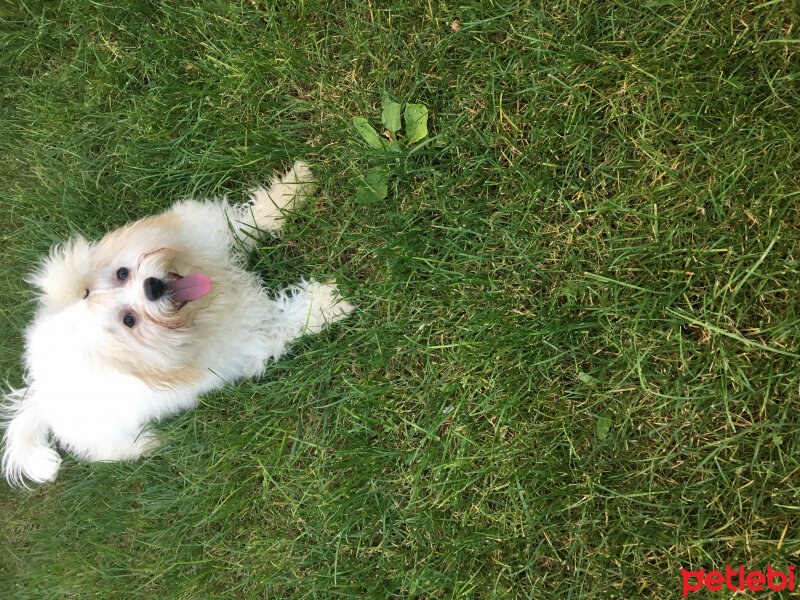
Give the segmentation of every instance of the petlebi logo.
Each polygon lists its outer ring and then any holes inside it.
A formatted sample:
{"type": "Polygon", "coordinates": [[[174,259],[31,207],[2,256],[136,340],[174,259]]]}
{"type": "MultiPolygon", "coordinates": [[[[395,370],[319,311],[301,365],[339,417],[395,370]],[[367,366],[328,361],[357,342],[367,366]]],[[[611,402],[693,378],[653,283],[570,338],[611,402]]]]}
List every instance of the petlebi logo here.
{"type": "Polygon", "coordinates": [[[725,588],[731,591],[742,590],[759,591],[765,590],[780,591],[785,589],[791,591],[795,591],[795,566],[790,564],[782,571],[769,565],[765,571],[754,570],[746,572],[744,566],[733,567],[728,564],[723,571],[701,569],[694,571],[681,569],[682,583],[682,594],[685,598],[692,592],[700,591],[703,587],[710,591],[719,591],[725,588]]]}

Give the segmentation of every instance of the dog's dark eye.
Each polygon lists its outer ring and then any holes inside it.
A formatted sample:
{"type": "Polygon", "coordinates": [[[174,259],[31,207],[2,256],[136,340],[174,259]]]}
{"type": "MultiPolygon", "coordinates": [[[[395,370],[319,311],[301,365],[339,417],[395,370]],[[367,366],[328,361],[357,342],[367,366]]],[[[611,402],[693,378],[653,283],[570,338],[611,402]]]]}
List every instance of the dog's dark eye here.
{"type": "Polygon", "coordinates": [[[135,320],[134,316],[130,313],[129,313],[124,316],[123,321],[124,325],[128,327],[128,328],[132,328],[135,324],[135,320]]]}
{"type": "Polygon", "coordinates": [[[128,278],[129,273],[128,269],[124,268],[119,268],[116,274],[117,278],[121,281],[126,281],[128,278]]]}

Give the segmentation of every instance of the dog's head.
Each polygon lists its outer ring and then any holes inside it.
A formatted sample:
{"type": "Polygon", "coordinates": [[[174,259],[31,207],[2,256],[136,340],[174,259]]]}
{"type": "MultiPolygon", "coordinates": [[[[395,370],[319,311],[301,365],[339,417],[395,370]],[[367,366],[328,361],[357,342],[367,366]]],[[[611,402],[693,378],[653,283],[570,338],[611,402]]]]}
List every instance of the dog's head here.
{"type": "Polygon", "coordinates": [[[55,248],[28,280],[40,290],[41,307],[34,326],[40,338],[54,350],[81,355],[97,366],[133,375],[154,387],[175,387],[195,377],[193,359],[202,335],[195,326],[195,313],[211,300],[212,281],[207,275],[199,272],[192,259],[179,249],[182,245],[166,223],[147,219],[110,233],[95,244],[78,237],[55,248]]]}

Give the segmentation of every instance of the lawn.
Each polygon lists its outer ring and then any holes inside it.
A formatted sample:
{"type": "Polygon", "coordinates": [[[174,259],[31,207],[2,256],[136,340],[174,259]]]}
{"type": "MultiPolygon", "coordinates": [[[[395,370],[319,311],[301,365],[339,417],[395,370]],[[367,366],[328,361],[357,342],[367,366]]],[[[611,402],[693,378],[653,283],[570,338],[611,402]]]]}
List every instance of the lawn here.
{"type": "MultiPolygon", "coordinates": [[[[556,0],[549,2],[289,2],[24,0],[0,7],[0,373],[12,386],[21,384],[22,332],[35,309],[24,276],[53,243],[77,233],[94,238],[123,223],[164,209],[179,197],[228,195],[233,201],[298,158],[311,162],[321,185],[314,202],[288,224],[282,240],[259,247],[250,265],[271,289],[307,276],[335,277],[359,311],[321,336],[305,338],[261,379],[228,386],[159,426],[165,443],[154,457],[133,463],[86,464],[67,457],[56,482],[24,492],[0,483],[0,596],[11,599],[452,598],[677,598],[682,594],[681,569],[784,568],[800,560],[800,19],[794,1],[556,0]],[[371,146],[352,122],[361,117],[383,135],[382,108],[390,101],[428,107],[428,136],[413,142],[402,128],[392,149],[371,146]],[[368,193],[367,177],[379,172],[387,195],[368,193]]],[[[788,597],[745,589],[736,598],[788,597]]],[[[734,592],[723,591],[695,597],[728,598],[734,592]]]]}

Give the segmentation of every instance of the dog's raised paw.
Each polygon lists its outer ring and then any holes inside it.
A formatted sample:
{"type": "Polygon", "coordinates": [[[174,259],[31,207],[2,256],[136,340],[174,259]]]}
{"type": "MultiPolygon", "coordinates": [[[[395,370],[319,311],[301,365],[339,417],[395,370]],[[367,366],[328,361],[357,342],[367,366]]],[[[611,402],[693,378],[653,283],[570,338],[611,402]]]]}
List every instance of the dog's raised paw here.
{"type": "Polygon", "coordinates": [[[311,304],[307,327],[314,332],[319,331],[329,324],[342,320],[355,310],[355,306],[342,298],[335,281],[322,282],[312,281],[306,286],[311,298],[311,304]]]}
{"type": "Polygon", "coordinates": [[[290,179],[291,183],[299,182],[305,184],[315,184],[316,179],[309,165],[302,161],[295,161],[291,169],[287,175],[290,179]]]}
{"type": "Polygon", "coordinates": [[[289,199],[284,207],[288,210],[295,211],[300,209],[307,203],[308,199],[314,192],[316,188],[316,179],[309,165],[302,161],[296,161],[288,172],[281,178],[281,183],[285,185],[289,199]]]}

